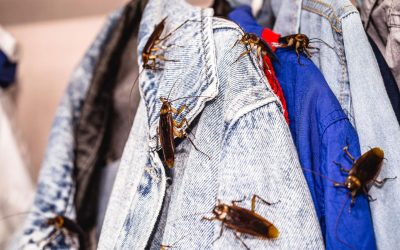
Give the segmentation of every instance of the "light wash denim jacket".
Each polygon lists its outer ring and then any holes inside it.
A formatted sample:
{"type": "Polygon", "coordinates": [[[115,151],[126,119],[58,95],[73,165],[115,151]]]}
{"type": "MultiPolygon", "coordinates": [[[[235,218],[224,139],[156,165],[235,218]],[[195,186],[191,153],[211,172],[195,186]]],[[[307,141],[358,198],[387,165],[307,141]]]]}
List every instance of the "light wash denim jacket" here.
{"type": "MultiPolygon", "coordinates": [[[[157,23],[167,16],[166,30],[172,30],[187,19],[194,20],[172,35],[166,44],[176,44],[184,47],[171,46],[165,52],[165,58],[180,61],[163,63],[161,71],[144,70],[139,81],[142,97],[121,161],[103,226],[98,249],[143,249],[147,245],[160,212],[166,187],[166,172],[157,151],[157,129],[161,104],[158,98],[167,96],[171,90],[171,99],[200,95],[204,97],[183,99],[173,102],[174,108],[186,104],[190,110],[183,114],[196,129],[194,142],[209,158],[194,149],[188,141],[184,140],[177,146],[174,170],[174,182],[166,225],[162,243],[169,246],[184,237],[174,248],[185,249],[235,249],[243,247],[228,228],[222,238],[213,243],[220,233],[221,223],[201,221],[202,216],[209,216],[218,198],[227,203],[247,196],[246,201],[239,205],[250,208],[250,195],[257,194],[269,201],[280,203],[270,206],[257,202],[256,211],[269,220],[281,231],[278,240],[262,240],[252,237],[242,238],[251,249],[272,248],[280,249],[324,249],[323,241],[309,191],[300,167],[295,148],[278,100],[269,88],[254,56],[246,56],[231,66],[243,50],[243,46],[231,47],[242,33],[235,24],[229,21],[212,17],[212,10],[194,7],[180,0],[150,0],[145,10],[139,33],[139,52],[141,51],[157,23]]],[[[184,116],[178,116],[178,121],[184,116]]]]}
{"type": "MultiPolygon", "coordinates": [[[[91,81],[93,72],[101,52],[123,10],[118,10],[111,14],[94,42],[85,54],[83,59],[77,67],[72,75],[71,79],[57,111],[50,134],[47,148],[45,158],[42,164],[37,188],[33,206],[20,232],[12,243],[9,249],[38,249],[39,247],[36,243],[45,238],[54,228],[50,227],[44,227],[45,220],[53,217],[58,214],[64,215],[73,220],[75,219],[75,209],[73,202],[75,188],[75,184],[73,180],[74,144],[74,130],[80,116],[82,104],[91,81]]],[[[70,238],[65,238],[60,235],[54,241],[52,248],[63,249],[72,249],[77,248],[77,244],[71,241],[70,238]]]]}
{"type": "MultiPolygon", "coordinates": [[[[284,35],[294,34],[299,32],[305,34],[310,38],[320,38],[335,48],[335,51],[322,44],[314,44],[321,49],[311,58],[323,74],[332,90],[338,99],[342,107],[347,113],[358,133],[362,152],[367,151],[371,147],[380,147],[384,150],[386,159],[378,179],[389,177],[400,176],[400,128],[385,89],[378,65],[363,28],[358,11],[349,0],[264,0],[265,13],[270,13],[270,18],[275,18],[274,31],[284,35]]],[[[382,188],[372,187],[369,193],[378,200],[370,203],[378,249],[399,249],[398,231],[400,230],[400,216],[398,212],[400,208],[400,182],[396,180],[385,184],[382,188]]]]}

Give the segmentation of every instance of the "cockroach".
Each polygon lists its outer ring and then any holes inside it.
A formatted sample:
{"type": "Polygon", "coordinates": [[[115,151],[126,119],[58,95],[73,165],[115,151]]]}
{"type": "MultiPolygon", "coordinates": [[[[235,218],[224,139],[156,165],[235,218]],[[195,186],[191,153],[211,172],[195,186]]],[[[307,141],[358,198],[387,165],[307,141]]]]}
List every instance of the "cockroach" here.
{"type": "MultiPolygon", "coordinates": [[[[146,43],[143,49],[142,54],[142,69],[137,76],[131,88],[129,96],[129,100],[131,100],[131,96],[135,85],[141,74],[145,69],[150,70],[161,70],[161,68],[157,67],[157,60],[164,61],[177,62],[177,60],[169,59],[166,58],[162,55],[157,55],[152,52],[155,52],[173,46],[173,45],[170,45],[162,47],[160,42],[164,41],[172,35],[176,31],[182,27],[189,22],[194,22],[197,20],[191,20],[189,19],[185,21],[172,31],[170,32],[162,38],[161,37],[164,30],[167,17],[166,17],[159,22],[161,23],[156,24],[152,33],[146,43]]],[[[175,46],[181,47],[182,46],[176,45],[175,46]]]]}
{"type": "Polygon", "coordinates": [[[377,176],[378,176],[382,167],[384,158],[384,151],[378,147],[372,148],[357,159],[352,156],[348,150],[348,146],[344,146],[343,150],[353,163],[352,167],[348,170],[344,168],[340,163],[334,162],[339,168],[340,166],[340,170],[348,174],[344,183],[334,181],[333,183],[335,187],[343,187],[349,190],[351,194],[352,200],[351,204],[354,205],[355,203],[355,199],[358,194],[364,194],[368,197],[370,201],[375,201],[368,193],[369,188],[371,184],[382,186],[388,180],[396,179],[397,177],[393,177],[385,178],[381,180],[377,180],[377,176]]]}
{"type": "Polygon", "coordinates": [[[251,210],[237,206],[236,204],[245,200],[245,198],[241,200],[236,201],[232,201],[232,205],[225,204],[218,201],[212,212],[216,216],[211,218],[203,217],[202,220],[213,221],[221,221],[221,229],[218,238],[214,240],[214,242],[221,238],[223,233],[224,228],[226,227],[234,231],[235,237],[244,245],[246,249],[250,249],[240,237],[239,234],[245,234],[257,237],[263,239],[274,239],[278,238],[279,234],[278,230],[273,224],[263,217],[255,212],[255,208],[256,198],[262,201],[269,206],[277,203],[270,203],[255,194],[252,197],[251,210]]]}
{"type": "MultiPolygon", "coordinates": [[[[38,243],[39,244],[43,241],[47,241],[48,243],[46,245],[53,241],[59,234],[64,234],[64,230],[77,236],[78,236],[79,242],[79,248],[80,250],[84,250],[86,249],[85,245],[84,232],[80,226],[77,223],[66,217],[61,215],[56,215],[56,216],[52,218],[46,219],[45,224],[47,226],[53,226],[54,228],[45,238],[38,243]]],[[[66,235],[63,236],[66,237],[66,235]]]]}
{"type": "MultiPolygon", "coordinates": [[[[79,249],[84,250],[86,249],[86,244],[84,236],[84,232],[78,224],[72,220],[62,215],[55,215],[54,217],[48,218],[44,220],[40,227],[42,229],[46,227],[53,227],[54,229],[47,235],[42,239],[35,243],[39,246],[42,242],[46,242],[44,247],[51,243],[59,234],[65,235],[63,236],[66,237],[68,236],[63,233],[67,232],[71,234],[75,234],[78,238],[79,242],[79,249]]],[[[0,220],[1,221],[10,217],[12,217],[32,213],[30,212],[23,212],[16,214],[10,215],[5,217],[0,220]]],[[[30,240],[34,243],[36,241],[30,240]]]]}
{"type": "Polygon", "coordinates": [[[172,31],[168,33],[168,34],[161,38],[161,36],[164,30],[167,17],[165,17],[155,26],[154,30],[147,41],[143,49],[142,54],[142,60],[143,64],[142,65],[143,69],[157,70],[157,59],[163,61],[177,61],[175,60],[171,60],[166,58],[162,55],[157,55],[152,53],[173,46],[177,46],[182,47],[177,45],[160,46],[161,42],[166,40],[168,38],[175,32],[182,27],[187,23],[197,21],[189,19],[185,21],[172,31]]]}
{"type": "MultiPolygon", "coordinates": [[[[381,186],[385,184],[386,181],[395,179],[398,177],[385,178],[381,180],[376,180],[382,167],[384,158],[384,151],[378,147],[372,148],[363,154],[357,159],[350,154],[348,144],[342,149],[346,155],[353,163],[351,169],[345,169],[340,163],[332,162],[340,168],[340,170],[348,174],[346,178],[345,182],[338,182],[328,177],[309,169],[303,168],[303,170],[311,172],[316,175],[323,177],[332,182],[334,187],[342,188],[346,188],[349,192],[351,200],[351,204],[349,208],[349,212],[351,211],[351,207],[355,205],[355,200],[357,196],[363,194],[367,196],[369,201],[376,201],[369,194],[369,189],[372,184],[381,186]]],[[[350,248],[354,249],[352,246],[338,237],[337,231],[339,219],[348,200],[347,198],[343,204],[343,205],[336,220],[336,227],[335,225],[336,236],[338,240],[350,248]]]]}
{"type": "Polygon", "coordinates": [[[248,49],[239,55],[239,56],[232,64],[237,62],[239,59],[248,54],[255,48],[256,48],[256,53],[257,57],[261,58],[263,56],[267,56],[271,61],[276,60],[277,60],[277,58],[270,46],[263,40],[253,33],[247,33],[243,31],[244,33],[241,38],[240,38],[236,41],[232,47],[232,48],[239,44],[239,43],[249,47],[248,49]]]}
{"type": "Polygon", "coordinates": [[[300,52],[303,52],[310,59],[312,55],[310,51],[311,49],[319,50],[319,48],[311,46],[310,44],[314,42],[319,42],[323,43],[329,47],[329,48],[333,49],[333,47],[329,45],[325,42],[322,40],[318,38],[314,38],[310,39],[304,34],[295,34],[291,35],[285,36],[279,39],[279,44],[276,45],[276,47],[285,48],[294,48],[297,55],[299,64],[301,64],[300,61],[300,52]]]}
{"type": "Polygon", "coordinates": [[[196,150],[200,152],[209,158],[211,158],[208,155],[198,149],[186,132],[186,130],[189,126],[186,118],[182,118],[181,122],[177,122],[172,116],[173,114],[177,115],[181,114],[184,110],[189,109],[187,105],[183,105],[177,109],[172,106],[172,102],[179,100],[184,99],[199,97],[209,97],[207,96],[193,96],[178,98],[173,100],[169,100],[170,95],[172,90],[176,83],[176,80],[169,93],[167,98],[163,97],[159,97],[162,104],[160,110],[159,125],[157,129],[157,132],[161,148],[163,153],[164,161],[169,168],[173,168],[174,163],[175,149],[175,145],[174,138],[187,138],[196,150]]]}

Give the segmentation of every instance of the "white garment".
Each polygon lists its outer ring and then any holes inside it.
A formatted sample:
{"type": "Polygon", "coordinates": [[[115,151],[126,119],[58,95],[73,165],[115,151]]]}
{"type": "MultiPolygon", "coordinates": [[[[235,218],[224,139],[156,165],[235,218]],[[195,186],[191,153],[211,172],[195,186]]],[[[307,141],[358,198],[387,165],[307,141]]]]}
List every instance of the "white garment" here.
{"type": "Polygon", "coordinates": [[[19,213],[27,212],[32,203],[33,193],[33,187],[32,182],[18,147],[11,128],[10,122],[0,102],[0,171],[1,175],[0,180],[0,249],[4,249],[13,232],[15,231],[23,220],[25,216],[19,213]]]}
{"type": "Polygon", "coordinates": [[[15,38],[9,33],[0,25],[0,50],[6,55],[10,62],[16,63],[18,60],[19,55],[18,50],[17,42],[15,38]]]}

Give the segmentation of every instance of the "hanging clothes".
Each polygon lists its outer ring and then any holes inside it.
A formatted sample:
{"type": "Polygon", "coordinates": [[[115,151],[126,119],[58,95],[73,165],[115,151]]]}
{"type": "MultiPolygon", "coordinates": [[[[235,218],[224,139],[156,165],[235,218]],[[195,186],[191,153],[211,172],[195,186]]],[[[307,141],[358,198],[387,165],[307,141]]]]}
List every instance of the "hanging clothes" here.
{"type": "MultiPolygon", "coordinates": [[[[288,106],[291,133],[295,143],[308,185],[310,189],[327,249],[376,249],[374,234],[367,196],[359,196],[350,214],[343,207],[350,207],[348,190],[335,188],[332,182],[318,175],[323,175],[339,182],[344,182],[345,178],[339,168],[334,161],[348,168],[353,164],[342,150],[344,146],[349,146],[349,150],[357,159],[360,155],[360,148],[357,134],[322,75],[310,59],[301,54],[299,63],[296,53],[293,49],[276,49],[277,59],[274,63],[275,72],[283,90],[288,106]]],[[[239,6],[228,16],[247,31],[247,26],[254,30],[258,25],[248,6],[239,6]]],[[[262,32],[262,39],[271,45],[278,43],[280,36],[266,28],[262,32]]]]}
{"type": "MultiPolygon", "coordinates": [[[[306,34],[309,38],[318,38],[329,44],[313,43],[319,49],[311,59],[320,70],[357,132],[360,140],[361,152],[365,152],[371,147],[379,147],[384,150],[386,159],[380,173],[379,178],[400,176],[400,169],[397,165],[400,161],[400,127],[385,89],[383,81],[374,55],[363,28],[358,11],[348,0],[294,0],[265,0],[264,5],[272,5],[273,14],[268,18],[275,19],[274,31],[283,35],[288,35],[298,33],[306,34]]],[[[378,201],[370,203],[376,240],[379,249],[400,249],[400,242],[396,240],[396,234],[394,229],[400,225],[400,218],[395,211],[400,209],[400,200],[396,198],[400,192],[400,186],[393,181],[388,183],[381,188],[372,187],[369,194],[378,201]]]]}
{"type": "MultiPolygon", "coordinates": [[[[171,31],[188,19],[198,21],[188,22],[165,42],[165,46],[177,44],[162,51],[166,58],[179,61],[161,63],[163,70],[145,70],[139,80],[142,97],[129,138],[126,145],[106,214],[98,249],[142,249],[148,246],[163,205],[167,181],[165,168],[157,151],[158,147],[157,129],[161,104],[159,98],[168,96],[172,99],[190,96],[194,98],[180,99],[172,103],[177,108],[185,104],[189,107],[177,120],[186,117],[195,134],[193,141],[203,153],[196,151],[187,139],[183,139],[176,146],[171,195],[162,241],[163,244],[172,244],[184,236],[189,235],[178,243],[179,248],[185,249],[202,248],[239,248],[240,244],[232,233],[226,233],[217,241],[212,243],[218,236],[221,228],[219,223],[201,221],[202,216],[195,213],[211,212],[218,198],[225,202],[250,196],[255,193],[272,202],[280,200],[276,207],[257,204],[257,212],[270,220],[279,228],[282,237],[273,241],[250,238],[244,239],[249,247],[255,249],[270,247],[278,249],[293,248],[323,248],[323,241],[308,188],[300,168],[294,146],[278,100],[261,76],[263,75],[253,56],[247,56],[232,64],[243,51],[242,45],[231,48],[240,34],[238,27],[229,21],[213,17],[212,10],[193,7],[182,0],[150,0],[143,15],[139,35],[139,51],[140,53],[156,25],[167,15],[166,32],[171,31]]],[[[248,197],[242,205],[248,209],[251,201],[248,197]]],[[[139,65],[143,62],[139,56],[139,65]]]]}
{"type": "Polygon", "coordinates": [[[400,52],[400,1],[396,0],[364,0],[361,6],[361,16],[365,30],[376,44],[391,70],[394,77],[397,83],[398,88],[400,89],[400,62],[399,58],[400,52]]]}

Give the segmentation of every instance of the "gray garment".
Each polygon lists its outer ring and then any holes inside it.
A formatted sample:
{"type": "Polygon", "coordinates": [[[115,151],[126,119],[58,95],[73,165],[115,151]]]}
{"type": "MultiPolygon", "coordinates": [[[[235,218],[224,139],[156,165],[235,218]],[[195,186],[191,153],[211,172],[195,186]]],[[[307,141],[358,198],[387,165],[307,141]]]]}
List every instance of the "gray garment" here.
{"type": "Polygon", "coordinates": [[[119,163],[121,162],[117,161],[107,165],[101,169],[100,176],[99,195],[98,204],[96,229],[97,233],[97,238],[99,238],[105,215],[106,210],[111,193],[114,182],[118,169],[119,163]]]}
{"type": "Polygon", "coordinates": [[[164,200],[166,185],[165,168],[157,151],[158,146],[157,128],[159,123],[160,97],[166,97],[171,92],[171,99],[190,96],[194,98],[175,100],[172,104],[176,109],[186,104],[189,108],[181,115],[173,117],[180,121],[185,116],[191,126],[196,121],[194,144],[211,158],[195,150],[187,141],[176,147],[175,175],[162,244],[173,244],[186,235],[174,248],[181,249],[232,249],[241,247],[240,243],[228,228],[220,240],[213,243],[220,233],[221,223],[200,220],[207,212],[209,217],[218,198],[226,203],[247,197],[241,206],[249,208],[251,196],[255,193],[272,202],[280,201],[277,205],[268,206],[259,202],[256,207],[257,212],[272,222],[280,231],[279,239],[271,241],[250,237],[242,238],[251,249],[269,248],[282,249],[324,249],[322,236],[312,201],[280,103],[265,80],[254,55],[247,55],[237,62],[232,64],[245,49],[242,45],[231,48],[241,34],[239,27],[230,21],[213,17],[212,10],[193,7],[181,0],[151,0],[146,7],[141,23],[139,34],[139,54],[157,23],[167,15],[166,32],[170,31],[188,19],[199,21],[189,22],[170,37],[163,45],[175,44],[184,46],[172,46],[164,51],[165,58],[178,61],[161,63],[163,70],[145,70],[140,79],[139,84],[142,97],[122,158],[107,211],[99,243],[98,249],[142,249],[146,247],[152,234],[164,200]],[[186,151],[188,156],[183,159],[178,156],[186,151]]]}
{"type": "Polygon", "coordinates": [[[376,44],[389,66],[400,90],[400,0],[364,0],[361,10],[361,15],[364,27],[367,32],[376,44]]]}
{"type": "Polygon", "coordinates": [[[109,137],[110,139],[106,158],[106,162],[113,162],[120,159],[122,155],[123,149],[127,140],[131,126],[139,104],[140,96],[137,81],[134,87],[133,85],[139,73],[137,61],[137,38],[136,34],[133,34],[125,49],[121,59],[121,64],[118,70],[118,74],[115,88],[113,93],[112,106],[112,113],[110,119],[111,123],[110,126],[109,137]]]}

